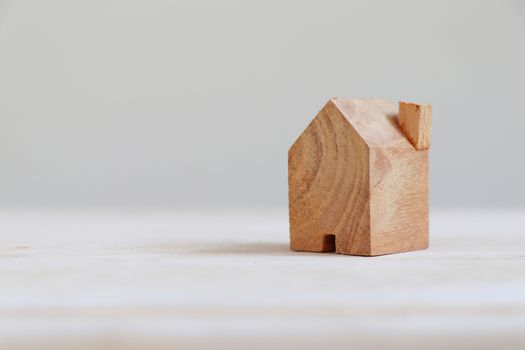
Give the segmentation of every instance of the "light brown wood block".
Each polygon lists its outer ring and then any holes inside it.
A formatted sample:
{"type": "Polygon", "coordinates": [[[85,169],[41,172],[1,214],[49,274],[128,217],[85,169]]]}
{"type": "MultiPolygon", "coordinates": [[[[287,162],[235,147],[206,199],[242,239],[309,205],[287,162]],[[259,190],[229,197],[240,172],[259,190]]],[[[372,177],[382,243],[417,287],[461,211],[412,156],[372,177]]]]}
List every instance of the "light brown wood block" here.
{"type": "Polygon", "coordinates": [[[412,146],[399,127],[397,121],[398,111],[394,103],[376,99],[353,100],[334,98],[325,105],[292,146],[289,151],[289,201],[291,249],[298,251],[325,252],[333,251],[343,254],[370,256],[428,248],[428,150],[418,151],[412,146]]]}
{"type": "Polygon", "coordinates": [[[399,102],[399,123],[402,129],[407,136],[407,137],[416,149],[421,150],[430,148],[431,120],[432,109],[430,104],[419,104],[404,102],[399,102]]]}

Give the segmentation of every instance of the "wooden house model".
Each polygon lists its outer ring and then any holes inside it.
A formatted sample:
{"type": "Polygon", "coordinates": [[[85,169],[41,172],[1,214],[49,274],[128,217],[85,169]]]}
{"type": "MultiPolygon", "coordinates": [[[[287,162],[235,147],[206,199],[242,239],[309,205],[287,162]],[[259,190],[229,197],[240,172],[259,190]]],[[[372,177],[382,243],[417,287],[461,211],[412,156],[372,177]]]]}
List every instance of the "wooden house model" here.
{"type": "Polygon", "coordinates": [[[400,102],[399,105],[381,99],[348,99],[334,98],[329,100],[288,151],[289,179],[289,202],[291,249],[297,251],[320,252],[334,252],[353,255],[371,256],[424,249],[428,247],[428,180],[431,113],[431,105],[400,102]]]}

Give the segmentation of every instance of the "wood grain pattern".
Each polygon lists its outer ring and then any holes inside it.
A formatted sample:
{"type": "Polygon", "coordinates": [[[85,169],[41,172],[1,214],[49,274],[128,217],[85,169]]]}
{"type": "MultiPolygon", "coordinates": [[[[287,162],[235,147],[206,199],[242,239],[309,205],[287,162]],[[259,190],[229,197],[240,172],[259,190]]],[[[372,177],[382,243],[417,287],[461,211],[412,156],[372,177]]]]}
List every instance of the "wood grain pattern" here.
{"type": "Polygon", "coordinates": [[[399,102],[399,123],[402,129],[414,147],[418,150],[424,150],[430,148],[431,122],[431,118],[432,110],[431,105],[425,104],[418,104],[406,102],[399,102]]]}
{"type": "Polygon", "coordinates": [[[324,235],[336,234],[336,251],[362,255],[368,255],[370,251],[370,236],[367,234],[370,230],[369,195],[369,163],[368,146],[338,109],[332,99],[325,106],[289,151],[289,163],[291,244],[292,250],[321,252],[330,247],[323,246],[324,235]],[[348,198],[352,198],[354,205],[350,205],[348,198]]]}
{"type": "Polygon", "coordinates": [[[428,244],[428,152],[415,150],[397,125],[397,106],[388,101],[371,99],[362,100],[335,99],[329,101],[318,114],[289,150],[289,200],[291,249],[298,251],[324,252],[333,251],[344,254],[372,256],[427,248],[428,244]],[[335,246],[331,236],[335,236],[335,246]]]}

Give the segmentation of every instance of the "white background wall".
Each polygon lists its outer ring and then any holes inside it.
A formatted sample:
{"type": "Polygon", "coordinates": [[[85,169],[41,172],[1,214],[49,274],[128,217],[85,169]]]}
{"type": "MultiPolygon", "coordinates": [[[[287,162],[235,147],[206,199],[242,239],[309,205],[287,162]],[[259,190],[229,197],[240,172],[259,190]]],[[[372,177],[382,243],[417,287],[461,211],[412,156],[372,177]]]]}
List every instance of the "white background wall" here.
{"type": "Polygon", "coordinates": [[[403,99],[434,104],[433,146],[431,156],[431,190],[433,206],[525,206],[525,112],[525,6],[521,0],[475,1],[331,1],[158,1],[92,0],[0,1],[0,206],[172,206],[287,205],[287,149],[327,99],[333,96],[403,99]]]}

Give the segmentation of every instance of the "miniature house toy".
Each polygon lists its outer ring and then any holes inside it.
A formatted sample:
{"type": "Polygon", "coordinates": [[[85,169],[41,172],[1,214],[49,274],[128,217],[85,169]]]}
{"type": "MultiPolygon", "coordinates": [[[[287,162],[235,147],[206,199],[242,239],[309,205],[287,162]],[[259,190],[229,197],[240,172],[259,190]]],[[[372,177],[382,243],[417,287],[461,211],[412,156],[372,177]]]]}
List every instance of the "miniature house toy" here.
{"type": "Polygon", "coordinates": [[[320,252],[333,252],[352,255],[373,256],[424,249],[428,247],[428,171],[431,118],[431,105],[400,102],[399,106],[386,100],[374,99],[350,99],[332,98],[321,110],[291,147],[288,154],[289,175],[289,201],[291,249],[297,251],[320,252]]]}

